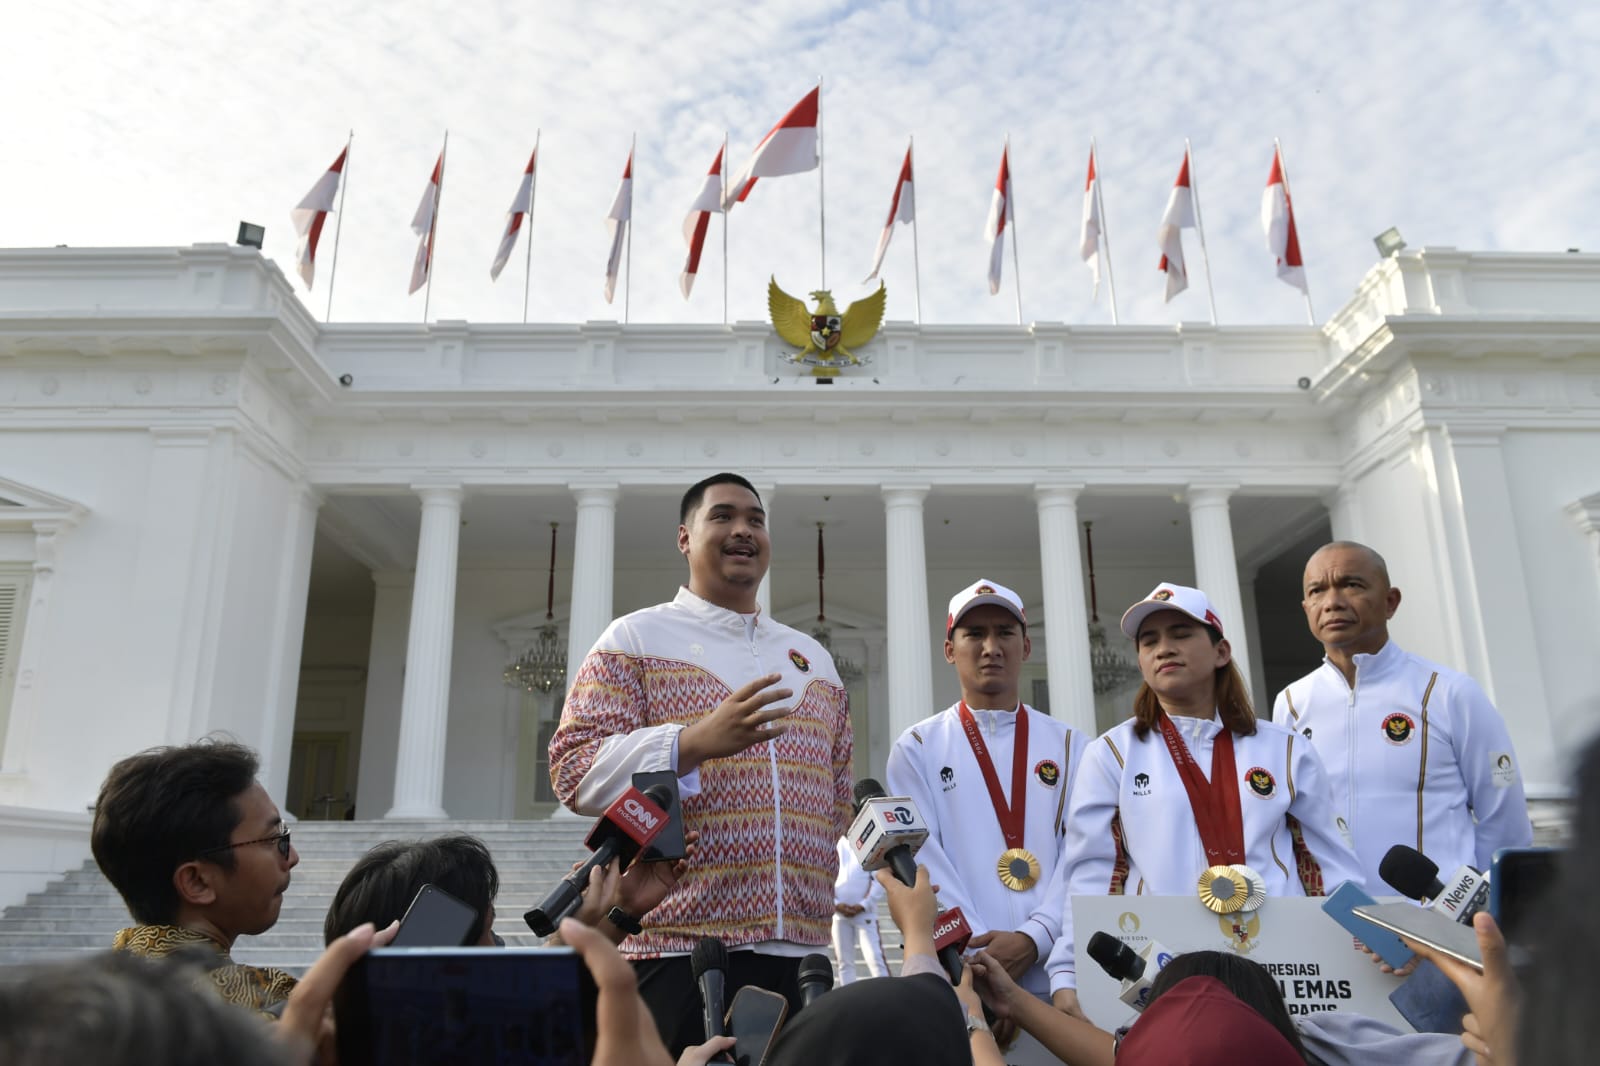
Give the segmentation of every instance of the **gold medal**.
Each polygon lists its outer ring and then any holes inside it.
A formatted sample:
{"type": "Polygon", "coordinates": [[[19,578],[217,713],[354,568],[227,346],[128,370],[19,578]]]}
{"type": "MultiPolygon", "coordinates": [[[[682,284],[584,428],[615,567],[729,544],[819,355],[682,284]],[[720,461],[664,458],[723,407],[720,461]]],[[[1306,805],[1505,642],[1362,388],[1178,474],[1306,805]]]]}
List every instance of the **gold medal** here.
{"type": "Polygon", "coordinates": [[[997,864],[997,872],[1000,880],[1009,890],[1021,892],[1032,888],[1038,881],[1042,869],[1037,858],[1024,848],[1009,848],[1001,855],[997,864]]]}
{"type": "Polygon", "coordinates": [[[1233,914],[1244,907],[1250,894],[1251,888],[1247,876],[1234,866],[1216,865],[1210,867],[1201,874],[1198,881],[1198,894],[1201,902],[1210,910],[1219,914],[1233,914]]]}

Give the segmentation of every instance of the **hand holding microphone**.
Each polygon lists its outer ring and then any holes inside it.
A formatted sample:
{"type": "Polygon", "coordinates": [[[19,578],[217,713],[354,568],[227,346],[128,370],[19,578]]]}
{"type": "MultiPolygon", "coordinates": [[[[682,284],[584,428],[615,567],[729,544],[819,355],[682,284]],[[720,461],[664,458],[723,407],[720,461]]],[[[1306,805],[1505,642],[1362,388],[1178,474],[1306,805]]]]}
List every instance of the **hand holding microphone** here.
{"type": "Polygon", "coordinates": [[[524,913],[524,919],[535,933],[547,937],[554,932],[561,919],[574,913],[581,903],[583,892],[589,887],[591,872],[617,859],[619,869],[625,866],[666,827],[670,792],[664,785],[653,785],[643,792],[630,788],[608,807],[584,842],[593,851],[586,861],[560,881],[540,905],[524,913]]]}

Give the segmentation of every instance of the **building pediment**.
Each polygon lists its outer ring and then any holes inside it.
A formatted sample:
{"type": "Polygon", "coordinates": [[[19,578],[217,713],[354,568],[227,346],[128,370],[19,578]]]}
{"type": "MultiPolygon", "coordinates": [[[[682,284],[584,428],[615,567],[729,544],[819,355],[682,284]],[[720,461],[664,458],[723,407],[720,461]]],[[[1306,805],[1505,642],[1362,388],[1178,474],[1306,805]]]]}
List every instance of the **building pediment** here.
{"type": "Polygon", "coordinates": [[[88,508],[76,502],[0,476],[0,532],[35,531],[40,523],[62,526],[75,526],[89,513],[88,508]]]}

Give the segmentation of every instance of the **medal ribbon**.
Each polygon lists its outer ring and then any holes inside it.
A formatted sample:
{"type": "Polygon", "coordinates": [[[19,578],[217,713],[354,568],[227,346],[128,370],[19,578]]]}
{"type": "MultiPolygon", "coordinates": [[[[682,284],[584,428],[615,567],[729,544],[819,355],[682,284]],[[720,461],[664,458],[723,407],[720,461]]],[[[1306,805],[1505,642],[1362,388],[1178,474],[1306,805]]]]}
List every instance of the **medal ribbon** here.
{"type": "Polygon", "coordinates": [[[1028,719],[1021,705],[1017,708],[1012,769],[1012,803],[1008,806],[1002,793],[998,776],[973,714],[963,700],[959,706],[959,715],[964,732],[985,780],[998,821],[1008,848],[1022,848],[1025,827],[1028,738],[1028,719]]]}
{"type": "Polygon", "coordinates": [[[1245,860],[1242,814],[1236,770],[1232,732],[1224,726],[1213,745],[1211,774],[1208,782],[1165,711],[1158,716],[1161,733],[1187,793],[1204,850],[1211,865],[1243,864],[1245,860]]]}

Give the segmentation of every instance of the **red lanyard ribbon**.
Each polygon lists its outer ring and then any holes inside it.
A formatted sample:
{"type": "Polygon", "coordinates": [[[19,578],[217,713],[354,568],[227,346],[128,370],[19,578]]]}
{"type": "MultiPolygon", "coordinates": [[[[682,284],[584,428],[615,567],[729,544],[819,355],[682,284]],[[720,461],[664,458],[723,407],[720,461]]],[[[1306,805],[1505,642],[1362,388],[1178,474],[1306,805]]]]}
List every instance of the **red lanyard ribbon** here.
{"type": "Polygon", "coordinates": [[[1161,733],[1187,792],[1203,847],[1211,865],[1243,864],[1245,860],[1242,814],[1236,770],[1232,732],[1224,727],[1213,744],[1211,775],[1208,782],[1165,711],[1158,716],[1161,733]]]}
{"type": "Polygon", "coordinates": [[[1017,709],[1012,767],[1011,805],[1007,805],[995,768],[972,712],[962,700],[959,706],[959,715],[964,732],[985,780],[998,821],[1008,848],[1022,848],[1025,827],[1028,737],[1028,717],[1020,703],[1017,709]]]}

